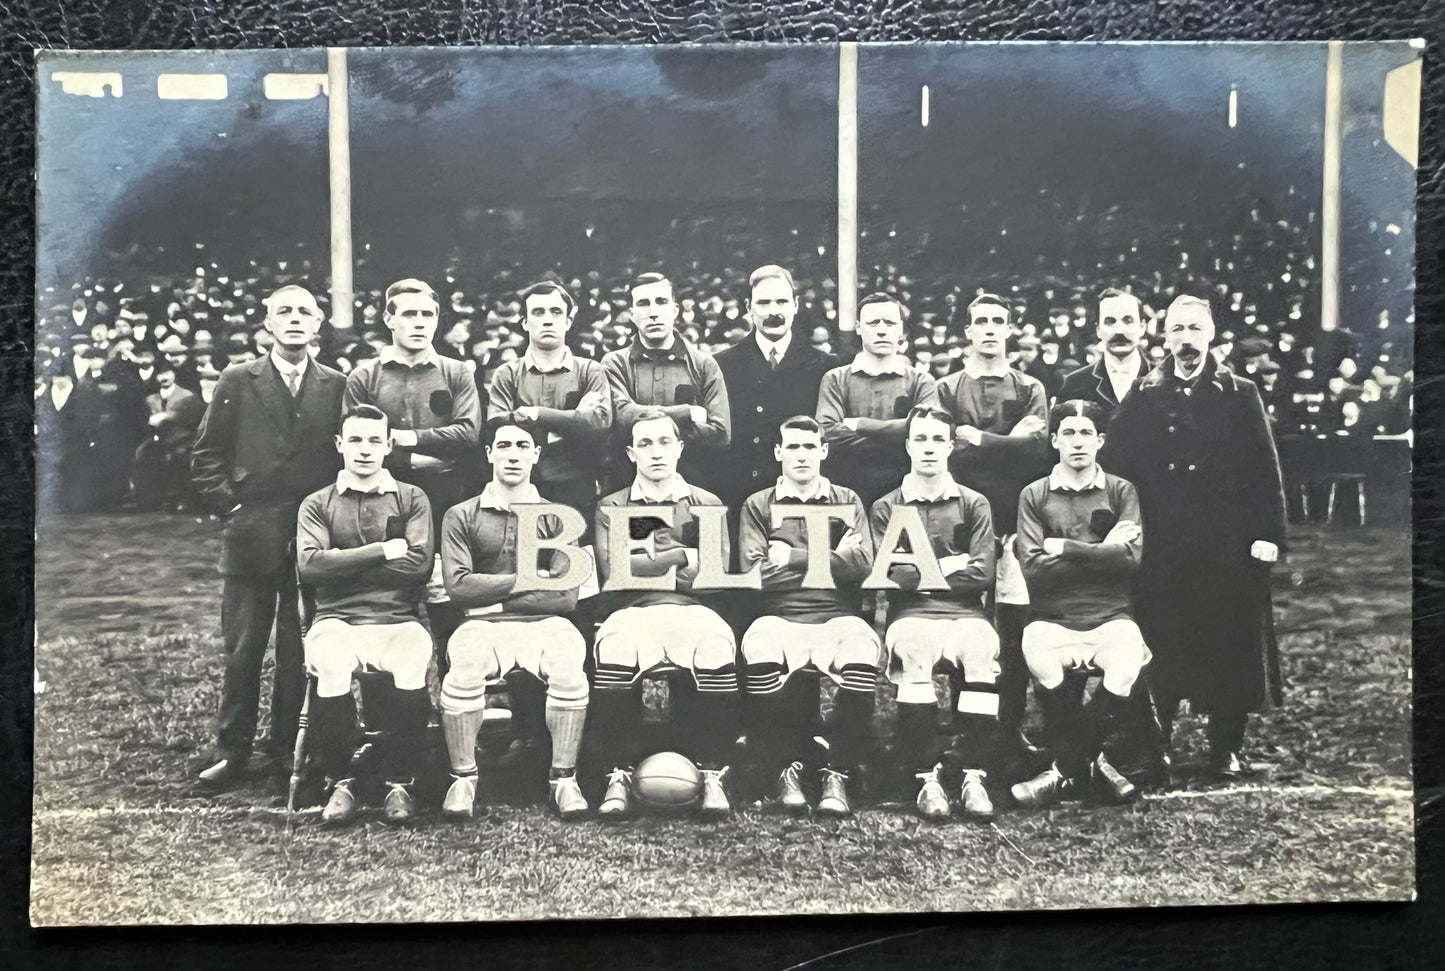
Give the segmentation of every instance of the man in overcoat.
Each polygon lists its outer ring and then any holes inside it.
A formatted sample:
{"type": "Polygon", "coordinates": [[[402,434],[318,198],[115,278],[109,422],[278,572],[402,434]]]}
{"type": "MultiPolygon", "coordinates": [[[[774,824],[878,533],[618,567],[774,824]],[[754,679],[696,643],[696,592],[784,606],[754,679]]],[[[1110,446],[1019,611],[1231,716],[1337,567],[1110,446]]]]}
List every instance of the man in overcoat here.
{"type": "Polygon", "coordinates": [[[1285,505],[1277,452],[1257,387],[1219,364],[1208,351],[1216,331],[1208,302],[1183,294],[1170,303],[1163,331],[1168,355],[1122,403],[1111,424],[1110,470],[1136,484],[1149,541],[1143,556],[1136,591],[1138,620],[1153,656],[1153,678],[1166,740],[1180,699],[1189,699],[1194,710],[1207,712],[1211,767],[1220,777],[1235,778],[1249,769],[1240,757],[1249,713],[1263,711],[1280,702],[1279,666],[1270,595],[1270,570],[1285,541],[1285,505]]]}
{"type": "Polygon", "coordinates": [[[305,685],[294,554],[290,550],[302,499],[334,480],[341,462],[335,446],[346,379],[341,373],[311,360],[308,349],[323,320],[314,296],[301,286],[288,285],[267,296],[264,326],[276,342],[266,358],[225,368],[200,426],[192,454],[192,478],[198,492],[224,519],[222,557],[222,637],[226,663],[218,714],[216,763],[201,773],[201,783],[215,789],[234,785],[250,760],[256,727],[262,663],[274,622],[276,665],[268,753],[283,765],[292,751],[305,685]]]}

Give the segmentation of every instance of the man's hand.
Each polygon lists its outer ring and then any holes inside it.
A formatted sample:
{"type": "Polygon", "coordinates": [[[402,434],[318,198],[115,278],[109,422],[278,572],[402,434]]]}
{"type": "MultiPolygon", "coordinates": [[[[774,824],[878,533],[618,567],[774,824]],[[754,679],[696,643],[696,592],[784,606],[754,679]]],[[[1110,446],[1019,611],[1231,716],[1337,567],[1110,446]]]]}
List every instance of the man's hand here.
{"type": "Polygon", "coordinates": [[[855,417],[851,417],[843,419],[842,424],[850,431],[856,433],[858,430],[859,422],[859,418],[855,417]]]}
{"type": "Polygon", "coordinates": [[[1142,534],[1142,530],[1139,524],[1133,521],[1119,520],[1111,529],[1101,542],[1106,545],[1127,545],[1138,540],[1142,534]]]}
{"type": "Polygon", "coordinates": [[[382,549],[385,560],[390,561],[398,559],[406,555],[408,551],[408,544],[405,538],[387,539],[381,543],[382,549]]]}
{"type": "Polygon", "coordinates": [[[982,438],[982,431],[971,425],[962,425],[957,427],[955,435],[956,439],[970,445],[975,446],[980,445],[982,438]]]}
{"type": "Polygon", "coordinates": [[[521,420],[535,422],[539,419],[540,410],[538,406],[522,406],[515,409],[516,416],[521,420]]]}
{"type": "Polygon", "coordinates": [[[1050,537],[1043,540],[1042,545],[1042,549],[1045,554],[1053,556],[1058,556],[1062,554],[1064,547],[1064,542],[1063,538],[1057,537],[1050,537]]]}
{"type": "Polygon", "coordinates": [[[1024,415],[1009,433],[1009,437],[1031,437],[1046,429],[1046,421],[1038,416],[1034,415],[1024,415]]]}
{"type": "Polygon", "coordinates": [[[793,548],[786,542],[779,540],[773,540],[769,542],[767,556],[770,563],[775,567],[780,568],[786,566],[789,561],[793,548]]]}
{"type": "Polygon", "coordinates": [[[689,417],[693,426],[698,427],[702,427],[706,425],[708,421],[708,412],[703,406],[697,405],[689,405],[689,417]]]}
{"type": "Polygon", "coordinates": [[[438,471],[450,468],[450,462],[433,456],[413,453],[410,458],[410,468],[414,471],[420,471],[429,470],[438,471]]]}
{"type": "Polygon", "coordinates": [[[417,443],[417,435],[414,430],[398,429],[391,430],[391,440],[393,445],[397,447],[410,448],[416,447],[417,443]]]}
{"type": "Polygon", "coordinates": [[[1263,540],[1257,540],[1252,543],[1250,550],[1251,557],[1265,563],[1275,563],[1279,557],[1279,548],[1277,544],[1263,540]]]}
{"type": "Polygon", "coordinates": [[[970,556],[966,553],[942,556],[939,560],[939,566],[943,576],[947,577],[966,570],[972,561],[970,556]]]}

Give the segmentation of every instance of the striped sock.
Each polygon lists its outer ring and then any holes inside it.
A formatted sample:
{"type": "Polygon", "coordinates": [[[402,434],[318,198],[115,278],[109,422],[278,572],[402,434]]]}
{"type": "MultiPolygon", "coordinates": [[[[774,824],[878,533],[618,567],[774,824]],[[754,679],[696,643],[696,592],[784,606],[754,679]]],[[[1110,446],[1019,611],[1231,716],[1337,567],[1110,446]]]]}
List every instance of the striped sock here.
{"type": "Polygon", "coordinates": [[[475,756],[477,736],[484,720],[485,707],[463,712],[443,712],[441,719],[451,770],[458,775],[474,775],[477,771],[475,756]]]}
{"type": "Polygon", "coordinates": [[[587,707],[561,707],[550,701],[546,705],[545,714],[546,724],[551,736],[552,749],[551,766],[555,769],[571,770],[575,769],[587,713],[587,707]]]}

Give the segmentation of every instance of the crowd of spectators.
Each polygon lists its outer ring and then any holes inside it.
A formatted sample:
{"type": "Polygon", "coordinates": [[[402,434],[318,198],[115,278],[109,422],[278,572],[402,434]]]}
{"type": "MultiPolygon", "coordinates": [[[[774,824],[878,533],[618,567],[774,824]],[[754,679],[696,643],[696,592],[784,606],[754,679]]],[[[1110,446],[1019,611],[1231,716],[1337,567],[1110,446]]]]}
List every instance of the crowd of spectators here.
{"type": "MultiPolygon", "coordinates": [[[[1092,314],[1099,289],[1119,285],[1141,296],[1150,321],[1147,354],[1156,361],[1164,354],[1155,317],[1179,288],[1209,289],[1218,308],[1218,358],[1258,383],[1288,468],[1300,442],[1366,441],[1409,432],[1411,415],[1413,317],[1383,308],[1328,330],[1319,325],[1319,261],[1309,241],[1314,213],[1245,203],[1233,234],[1199,235],[1186,226],[1133,226],[1127,214],[1045,199],[1032,218],[1049,220],[1054,230],[1023,224],[988,204],[922,230],[890,222],[880,207],[864,207],[860,238],[860,289],[891,292],[908,304],[915,366],[941,377],[963,366],[963,310],[975,293],[990,289],[1013,301],[1013,363],[1056,391],[1065,374],[1098,358],[1092,314]]],[[[179,275],[156,268],[177,264],[176,253],[147,253],[147,270],[44,287],[38,324],[35,396],[41,506],[61,510],[178,509],[190,504],[186,453],[222,369],[268,353],[262,297],[285,283],[302,283],[327,306],[327,256],[301,245],[282,250],[285,257],[234,259],[206,243],[195,243],[179,275]]],[[[429,278],[444,299],[436,349],[470,364],[483,387],[497,367],[526,350],[518,291],[545,275],[566,285],[580,305],[569,339],[573,352],[593,359],[631,340],[627,283],[640,272],[659,269],[675,280],[685,338],[714,352],[746,336],[746,275],[760,262],[780,262],[794,270],[799,286],[798,334],[836,355],[851,354],[850,334],[839,328],[833,230],[825,218],[811,231],[772,223],[762,235],[768,251],[754,242],[755,213],[680,217],[639,234],[620,217],[576,225],[564,264],[534,258],[557,233],[518,212],[490,212],[481,255],[460,244],[429,278]]],[[[324,326],[316,348],[318,359],[347,372],[391,341],[382,317],[383,270],[363,242],[357,261],[358,290],[350,329],[324,326]]],[[[1330,465],[1338,451],[1312,449],[1302,462],[1330,465]]],[[[1399,227],[1371,224],[1383,247],[1399,227]]]]}

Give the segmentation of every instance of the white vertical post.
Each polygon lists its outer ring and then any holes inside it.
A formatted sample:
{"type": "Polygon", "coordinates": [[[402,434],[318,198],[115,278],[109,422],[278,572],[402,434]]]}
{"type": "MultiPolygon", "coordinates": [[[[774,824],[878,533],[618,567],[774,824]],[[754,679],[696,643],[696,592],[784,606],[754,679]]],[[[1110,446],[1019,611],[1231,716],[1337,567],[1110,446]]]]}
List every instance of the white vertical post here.
{"type": "Polygon", "coordinates": [[[1342,63],[1343,41],[1329,41],[1327,52],[1321,220],[1321,323],[1339,324],[1340,312],[1341,178],[1342,107],[1342,63]]]}
{"type": "Polygon", "coordinates": [[[327,54],[331,265],[331,285],[332,325],[340,330],[353,327],[353,268],[352,243],[347,52],[345,48],[329,48],[327,54]]]}
{"type": "Polygon", "coordinates": [[[858,177],[857,64],[857,45],[851,41],[840,44],[838,115],[838,197],[837,230],[838,325],[841,332],[853,332],[856,328],[858,292],[857,269],[858,223],[857,181],[858,177]]]}

